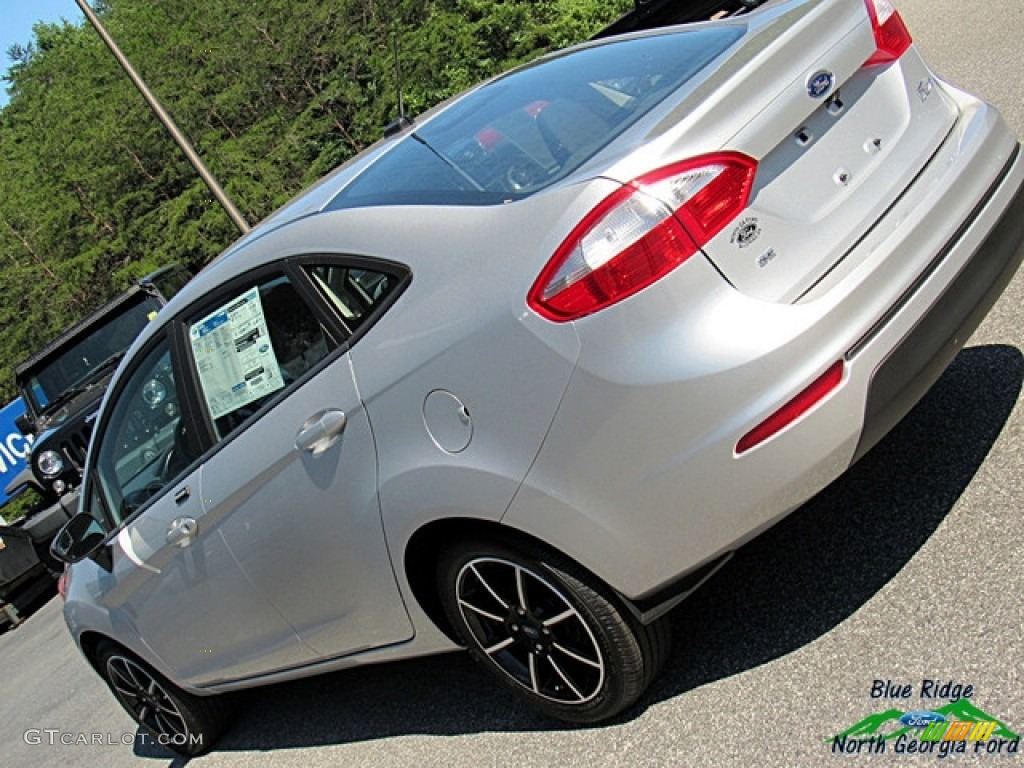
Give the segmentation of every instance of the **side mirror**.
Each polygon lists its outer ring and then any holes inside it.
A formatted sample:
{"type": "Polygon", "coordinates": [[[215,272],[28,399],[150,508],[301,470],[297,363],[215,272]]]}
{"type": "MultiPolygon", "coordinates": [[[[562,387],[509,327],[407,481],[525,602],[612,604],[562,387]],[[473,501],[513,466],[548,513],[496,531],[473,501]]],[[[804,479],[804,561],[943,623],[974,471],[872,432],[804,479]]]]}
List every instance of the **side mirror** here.
{"type": "Polygon", "coordinates": [[[90,557],[107,570],[112,570],[112,561],[110,549],[105,543],[107,533],[98,521],[87,513],[78,513],[67,522],[56,535],[50,547],[51,554],[59,561],[69,564],[73,564],[90,557]]]}
{"type": "Polygon", "coordinates": [[[35,430],[34,428],[35,422],[29,412],[25,412],[15,418],[15,425],[22,434],[26,436],[30,436],[34,434],[35,430]]]}

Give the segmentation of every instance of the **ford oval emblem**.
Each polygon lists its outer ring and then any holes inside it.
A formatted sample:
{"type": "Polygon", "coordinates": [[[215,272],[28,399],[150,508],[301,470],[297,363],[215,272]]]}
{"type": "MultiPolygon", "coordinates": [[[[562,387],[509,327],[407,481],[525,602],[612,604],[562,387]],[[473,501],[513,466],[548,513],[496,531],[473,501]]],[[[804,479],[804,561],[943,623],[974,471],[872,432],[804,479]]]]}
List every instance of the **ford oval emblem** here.
{"type": "Polygon", "coordinates": [[[900,717],[900,722],[905,726],[913,728],[923,728],[934,722],[945,722],[946,718],[940,713],[929,711],[914,711],[906,713],[900,717]]]}
{"type": "Polygon", "coordinates": [[[807,81],[807,92],[812,98],[817,99],[821,98],[830,92],[835,82],[835,77],[833,73],[827,70],[820,70],[809,77],[807,81]]]}

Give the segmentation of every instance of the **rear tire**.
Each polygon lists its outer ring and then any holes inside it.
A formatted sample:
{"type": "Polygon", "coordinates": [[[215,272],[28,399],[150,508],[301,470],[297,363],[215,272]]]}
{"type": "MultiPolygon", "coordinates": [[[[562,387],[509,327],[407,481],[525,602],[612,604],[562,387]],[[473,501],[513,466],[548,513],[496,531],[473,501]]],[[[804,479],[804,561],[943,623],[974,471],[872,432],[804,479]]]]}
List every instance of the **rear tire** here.
{"type": "Polygon", "coordinates": [[[104,641],[97,650],[97,668],[117,700],[128,713],[155,742],[176,753],[190,757],[202,754],[211,748],[227,724],[229,711],[221,697],[201,697],[190,694],[180,689],[142,660],[112,643],[104,641]]]}
{"type": "Polygon", "coordinates": [[[641,625],[602,583],[573,562],[539,549],[521,549],[484,541],[468,541],[455,544],[439,560],[438,581],[439,595],[447,617],[474,659],[483,666],[499,683],[548,716],[573,723],[595,723],[612,718],[637,701],[666,660],[670,645],[670,626],[665,617],[648,626],[641,625]]]}

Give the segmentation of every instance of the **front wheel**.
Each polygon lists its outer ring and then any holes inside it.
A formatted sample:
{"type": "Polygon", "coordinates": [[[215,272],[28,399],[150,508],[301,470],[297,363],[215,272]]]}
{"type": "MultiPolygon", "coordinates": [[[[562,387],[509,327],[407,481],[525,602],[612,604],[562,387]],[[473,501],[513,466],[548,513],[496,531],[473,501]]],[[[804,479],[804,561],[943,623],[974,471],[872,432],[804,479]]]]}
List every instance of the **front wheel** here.
{"type": "Polygon", "coordinates": [[[474,658],[501,683],[546,715],[571,722],[594,723],[613,717],[638,699],[665,660],[669,645],[669,626],[664,618],[646,627],[625,611],[604,585],[573,563],[541,550],[521,550],[485,542],[462,542],[452,547],[441,559],[439,569],[439,594],[448,618],[474,658]]]}
{"type": "Polygon", "coordinates": [[[199,755],[209,750],[220,734],[227,720],[227,709],[220,697],[200,697],[184,692],[138,658],[111,643],[105,643],[98,649],[97,660],[98,670],[120,704],[155,742],[174,752],[187,756],[199,755]]]}

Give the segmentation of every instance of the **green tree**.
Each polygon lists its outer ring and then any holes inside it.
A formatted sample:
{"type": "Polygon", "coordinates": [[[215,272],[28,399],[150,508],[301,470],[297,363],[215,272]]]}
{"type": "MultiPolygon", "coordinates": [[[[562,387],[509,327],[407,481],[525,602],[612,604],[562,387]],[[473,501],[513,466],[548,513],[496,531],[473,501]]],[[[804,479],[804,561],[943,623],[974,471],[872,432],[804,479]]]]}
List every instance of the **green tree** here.
{"type": "MultiPolygon", "coordinates": [[[[109,0],[93,4],[103,22],[250,222],[262,219],[307,185],[380,138],[384,126],[397,115],[394,43],[398,43],[404,98],[413,115],[486,78],[552,49],[581,41],[630,8],[631,0],[263,0],[109,0]]],[[[0,391],[3,400],[13,397],[12,366],[46,343],[64,327],[111,298],[131,280],[175,260],[198,270],[234,240],[238,233],[89,26],[39,24],[31,44],[8,51],[13,63],[8,79],[9,104],[0,111],[0,391]]]]}

